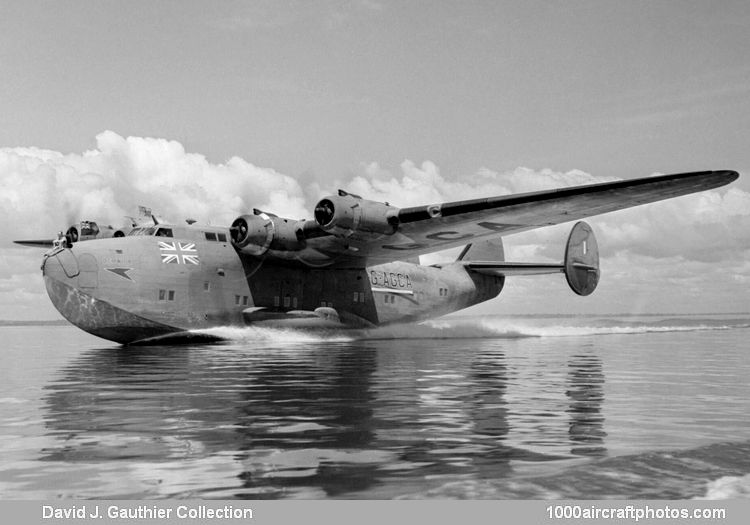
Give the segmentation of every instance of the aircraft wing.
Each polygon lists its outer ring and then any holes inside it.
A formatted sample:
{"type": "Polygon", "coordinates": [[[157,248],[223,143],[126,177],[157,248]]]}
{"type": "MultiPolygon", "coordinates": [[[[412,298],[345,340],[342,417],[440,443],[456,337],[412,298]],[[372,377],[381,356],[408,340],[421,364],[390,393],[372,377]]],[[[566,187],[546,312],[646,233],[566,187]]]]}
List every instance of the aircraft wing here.
{"type": "Polygon", "coordinates": [[[309,240],[309,245],[323,253],[343,255],[345,259],[365,258],[375,263],[399,260],[467,244],[483,238],[503,236],[570,221],[723,186],[737,179],[739,175],[736,171],[722,170],[665,175],[570,187],[536,192],[458,201],[399,209],[396,233],[368,239],[358,239],[354,236],[345,242],[332,236],[323,236],[309,240]]]}

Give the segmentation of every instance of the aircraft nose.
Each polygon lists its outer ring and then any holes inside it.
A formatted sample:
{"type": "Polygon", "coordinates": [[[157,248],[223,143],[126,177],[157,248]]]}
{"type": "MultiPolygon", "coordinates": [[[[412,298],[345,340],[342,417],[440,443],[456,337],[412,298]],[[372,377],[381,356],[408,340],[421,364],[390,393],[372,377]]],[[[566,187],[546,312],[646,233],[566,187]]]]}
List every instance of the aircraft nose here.
{"type": "Polygon", "coordinates": [[[97,331],[114,323],[113,308],[104,301],[98,299],[91,294],[92,288],[82,290],[81,278],[82,274],[79,267],[79,259],[92,256],[85,254],[75,254],[70,248],[45,256],[42,268],[45,285],[50,299],[57,310],[69,321],[80,328],[96,335],[97,331]]]}
{"type": "Polygon", "coordinates": [[[107,297],[106,290],[98,286],[97,270],[95,253],[81,252],[74,253],[70,248],[45,257],[42,268],[46,288],[53,305],[69,322],[94,335],[124,344],[177,331],[178,329],[146,319],[111,304],[111,295],[107,297]]]}
{"type": "Polygon", "coordinates": [[[73,279],[79,275],[79,270],[77,258],[70,249],[65,249],[52,255],[46,255],[42,265],[43,276],[65,282],[70,285],[73,285],[73,279]]]}
{"type": "Polygon", "coordinates": [[[57,310],[67,319],[75,323],[73,319],[77,318],[76,297],[76,290],[78,270],[77,260],[70,250],[64,250],[56,254],[45,256],[42,265],[42,271],[46,289],[51,301],[57,310]]]}

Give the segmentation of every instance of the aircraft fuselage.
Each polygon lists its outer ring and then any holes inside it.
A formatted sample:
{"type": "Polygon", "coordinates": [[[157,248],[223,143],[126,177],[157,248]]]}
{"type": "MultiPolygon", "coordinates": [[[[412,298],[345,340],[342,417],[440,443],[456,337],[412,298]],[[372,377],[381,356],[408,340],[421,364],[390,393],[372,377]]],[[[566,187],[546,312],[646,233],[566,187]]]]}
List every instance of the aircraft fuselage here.
{"type": "Polygon", "coordinates": [[[95,335],[124,344],[167,335],[222,326],[264,325],[306,327],[341,327],[364,328],[392,323],[418,321],[450,313],[495,297],[503,288],[504,278],[467,272],[461,264],[426,266],[404,262],[394,262],[364,267],[332,267],[314,268],[298,262],[270,258],[256,259],[238,253],[228,239],[228,229],[196,226],[173,228],[175,236],[137,235],[76,244],[47,252],[42,268],[47,291],[55,307],[73,324],[95,335]],[[332,311],[338,318],[331,320],[314,314],[317,308],[321,312],[332,311]]]}

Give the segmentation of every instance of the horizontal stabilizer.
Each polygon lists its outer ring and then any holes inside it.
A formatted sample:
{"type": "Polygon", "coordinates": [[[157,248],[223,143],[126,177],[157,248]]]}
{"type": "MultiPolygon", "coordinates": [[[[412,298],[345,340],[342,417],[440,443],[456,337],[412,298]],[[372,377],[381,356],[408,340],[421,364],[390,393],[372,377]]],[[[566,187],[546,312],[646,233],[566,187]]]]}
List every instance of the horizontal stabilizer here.
{"type": "Polygon", "coordinates": [[[499,276],[524,275],[536,275],[558,273],[564,273],[570,287],[576,294],[584,296],[591,294],[597,286],[600,277],[598,246],[592,230],[587,223],[580,221],[572,229],[567,242],[563,264],[527,263],[499,262],[487,261],[458,261],[463,263],[464,267],[474,272],[486,275],[499,276]]]}
{"type": "Polygon", "coordinates": [[[536,275],[558,273],[564,272],[564,265],[560,264],[517,263],[509,262],[485,262],[473,261],[465,264],[466,267],[478,273],[497,276],[524,275],[536,275]]]}

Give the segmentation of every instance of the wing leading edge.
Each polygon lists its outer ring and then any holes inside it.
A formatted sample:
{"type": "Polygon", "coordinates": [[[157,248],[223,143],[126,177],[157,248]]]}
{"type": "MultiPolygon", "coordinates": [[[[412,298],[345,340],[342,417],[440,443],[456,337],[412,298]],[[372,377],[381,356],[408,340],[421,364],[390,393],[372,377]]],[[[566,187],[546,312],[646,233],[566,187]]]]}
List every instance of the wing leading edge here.
{"type": "Polygon", "coordinates": [[[381,236],[376,239],[358,241],[354,239],[342,246],[329,236],[310,240],[319,242],[319,248],[327,252],[380,262],[399,260],[467,244],[483,238],[508,235],[693,193],[721,187],[738,179],[739,173],[729,170],[720,170],[666,175],[571,187],[528,193],[451,202],[399,209],[398,214],[398,225],[394,234],[381,236]]]}

